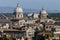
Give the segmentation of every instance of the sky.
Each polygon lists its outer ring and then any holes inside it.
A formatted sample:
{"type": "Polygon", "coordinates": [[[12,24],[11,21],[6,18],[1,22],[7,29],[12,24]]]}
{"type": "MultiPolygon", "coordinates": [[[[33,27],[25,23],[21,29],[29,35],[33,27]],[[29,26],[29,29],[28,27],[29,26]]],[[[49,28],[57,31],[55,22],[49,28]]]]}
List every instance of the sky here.
{"type": "Polygon", "coordinates": [[[43,7],[48,10],[60,10],[60,0],[0,0],[0,7],[16,7],[17,3],[19,3],[22,8],[31,9],[29,8],[34,9],[41,9],[43,7]]]}

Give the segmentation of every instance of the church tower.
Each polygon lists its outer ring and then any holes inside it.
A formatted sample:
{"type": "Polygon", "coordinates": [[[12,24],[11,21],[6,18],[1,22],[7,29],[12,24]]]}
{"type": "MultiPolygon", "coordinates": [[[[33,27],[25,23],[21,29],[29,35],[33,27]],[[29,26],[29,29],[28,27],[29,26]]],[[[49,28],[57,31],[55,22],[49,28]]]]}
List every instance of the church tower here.
{"type": "Polygon", "coordinates": [[[15,10],[15,18],[20,19],[24,18],[23,17],[23,11],[21,7],[20,7],[18,3],[17,6],[15,10]]]}

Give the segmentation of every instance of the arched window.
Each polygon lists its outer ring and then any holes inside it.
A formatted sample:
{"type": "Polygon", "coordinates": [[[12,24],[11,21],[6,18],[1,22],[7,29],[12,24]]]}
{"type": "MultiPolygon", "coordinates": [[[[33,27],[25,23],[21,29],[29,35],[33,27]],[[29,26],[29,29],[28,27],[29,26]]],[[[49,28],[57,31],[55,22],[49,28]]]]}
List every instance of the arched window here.
{"type": "Polygon", "coordinates": [[[48,26],[45,27],[48,28],[48,26]]]}
{"type": "Polygon", "coordinates": [[[51,28],[51,26],[48,27],[51,28]]]}
{"type": "Polygon", "coordinates": [[[18,16],[19,18],[19,15],[18,16]]]}
{"type": "Polygon", "coordinates": [[[22,15],[21,16],[22,18],[22,15]]]}

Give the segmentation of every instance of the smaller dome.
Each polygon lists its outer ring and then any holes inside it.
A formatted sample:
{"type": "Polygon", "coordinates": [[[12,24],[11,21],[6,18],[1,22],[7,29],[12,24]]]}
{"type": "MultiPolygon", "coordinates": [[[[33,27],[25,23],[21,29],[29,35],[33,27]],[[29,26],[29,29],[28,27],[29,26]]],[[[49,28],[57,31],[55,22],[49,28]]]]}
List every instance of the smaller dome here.
{"type": "Polygon", "coordinates": [[[46,14],[47,16],[47,13],[45,9],[43,7],[41,11],[42,14],[46,14]]]}
{"type": "Polygon", "coordinates": [[[18,7],[16,8],[16,12],[23,12],[22,8],[18,7]]]}
{"type": "Polygon", "coordinates": [[[17,12],[23,12],[22,8],[18,5],[20,4],[17,4],[16,11],[17,12]]]}
{"type": "Polygon", "coordinates": [[[40,12],[45,14],[48,13],[44,10],[43,10],[40,12]]]}

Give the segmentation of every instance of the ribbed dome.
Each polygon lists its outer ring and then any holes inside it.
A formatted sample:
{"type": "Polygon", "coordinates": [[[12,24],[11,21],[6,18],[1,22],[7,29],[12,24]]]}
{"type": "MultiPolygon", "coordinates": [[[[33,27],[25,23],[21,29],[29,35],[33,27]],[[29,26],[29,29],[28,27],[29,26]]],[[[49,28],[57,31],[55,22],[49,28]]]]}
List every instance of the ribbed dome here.
{"type": "Polygon", "coordinates": [[[22,8],[17,4],[16,11],[17,12],[23,12],[22,8]]]}
{"type": "Polygon", "coordinates": [[[45,14],[48,13],[44,10],[43,10],[40,12],[45,14]]]}
{"type": "Polygon", "coordinates": [[[43,8],[42,7],[41,14],[46,14],[47,16],[47,13],[45,9],[43,8]]]}

